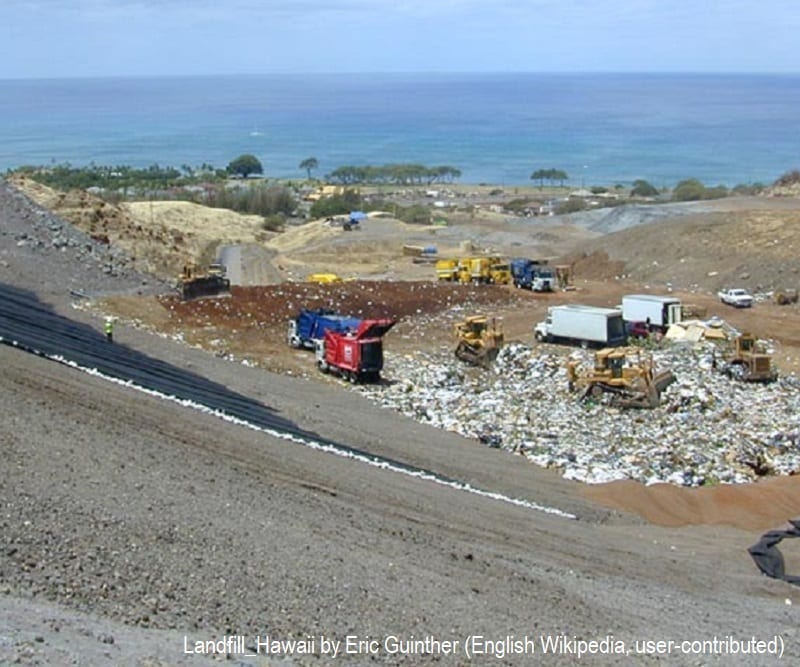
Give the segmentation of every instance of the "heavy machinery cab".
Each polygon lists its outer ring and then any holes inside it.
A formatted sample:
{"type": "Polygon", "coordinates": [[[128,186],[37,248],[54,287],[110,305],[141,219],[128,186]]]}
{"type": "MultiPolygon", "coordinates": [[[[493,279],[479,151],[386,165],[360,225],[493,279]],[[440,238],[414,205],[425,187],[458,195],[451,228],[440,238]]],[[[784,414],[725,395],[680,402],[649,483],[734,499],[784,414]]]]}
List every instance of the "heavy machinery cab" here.
{"type": "Polygon", "coordinates": [[[609,355],[606,360],[607,362],[607,366],[612,378],[623,378],[623,369],[625,362],[625,357],[618,355],[609,355]]]}

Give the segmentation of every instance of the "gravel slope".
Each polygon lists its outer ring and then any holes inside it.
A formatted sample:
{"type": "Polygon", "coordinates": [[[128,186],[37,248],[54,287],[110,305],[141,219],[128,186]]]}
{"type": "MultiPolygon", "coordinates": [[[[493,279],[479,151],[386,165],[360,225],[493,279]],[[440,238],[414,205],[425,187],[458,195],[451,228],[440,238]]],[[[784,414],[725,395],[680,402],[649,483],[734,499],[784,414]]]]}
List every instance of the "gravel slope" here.
{"type": "MultiPolygon", "coordinates": [[[[728,528],[663,529],[600,508],[581,498],[577,486],[495,450],[425,427],[374,406],[350,392],[243,367],[124,326],[115,333],[121,342],[268,404],[282,416],[325,437],[397,458],[501,493],[561,508],[578,516],[571,520],[356,463],[271,437],[4,346],[0,347],[0,395],[5,417],[0,422],[0,451],[7,474],[0,476],[0,535],[0,661],[52,664],[202,664],[183,654],[183,638],[206,640],[232,634],[290,637],[358,635],[381,639],[388,634],[460,640],[473,633],[495,638],[564,634],[590,640],[613,635],[632,648],[634,639],[709,639],[731,635],[741,639],[782,637],[786,658],[799,658],[794,607],[785,600],[800,600],[794,587],[760,577],[745,550],[759,534],[728,528]]],[[[0,192],[1,282],[35,290],[59,312],[98,327],[90,315],[69,308],[71,276],[100,291],[109,287],[109,276],[63,251],[52,253],[12,242],[25,224],[25,204],[0,192]]],[[[352,655],[337,659],[339,664],[442,662],[446,664],[573,664],[576,654],[467,659],[462,652],[455,656],[352,655]]],[[[775,664],[769,656],[719,659],[694,655],[655,655],[627,657],[630,664],[775,664]]],[[[139,289],[142,278],[119,276],[118,289],[139,289]]],[[[309,660],[295,654],[292,664],[328,664],[331,656],[309,660]]],[[[620,664],[620,657],[598,655],[591,664],[620,664]]],[[[239,664],[266,664],[259,658],[235,657],[239,664]]]]}

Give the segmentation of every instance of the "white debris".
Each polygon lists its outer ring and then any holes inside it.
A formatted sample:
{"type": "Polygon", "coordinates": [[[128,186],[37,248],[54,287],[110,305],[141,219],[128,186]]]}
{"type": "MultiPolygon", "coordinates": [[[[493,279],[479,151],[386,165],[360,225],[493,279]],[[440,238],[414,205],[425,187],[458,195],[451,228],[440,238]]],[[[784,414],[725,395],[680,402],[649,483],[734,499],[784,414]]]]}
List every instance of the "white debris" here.
{"type": "Polygon", "coordinates": [[[800,381],[792,375],[770,384],[745,383],[730,378],[713,368],[713,342],[669,343],[653,352],[657,369],[671,369],[678,380],[663,393],[660,407],[650,410],[623,410],[600,403],[582,402],[568,390],[565,363],[567,356],[588,365],[592,352],[515,343],[504,346],[490,371],[465,366],[448,352],[410,357],[386,355],[385,377],[393,379],[385,385],[364,385],[359,390],[384,407],[394,409],[421,422],[480,440],[488,445],[518,452],[537,465],[559,469],[566,478],[593,483],[632,478],[649,484],[663,482],[686,486],[748,482],[765,475],[788,475],[800,472],[800,381]]]}

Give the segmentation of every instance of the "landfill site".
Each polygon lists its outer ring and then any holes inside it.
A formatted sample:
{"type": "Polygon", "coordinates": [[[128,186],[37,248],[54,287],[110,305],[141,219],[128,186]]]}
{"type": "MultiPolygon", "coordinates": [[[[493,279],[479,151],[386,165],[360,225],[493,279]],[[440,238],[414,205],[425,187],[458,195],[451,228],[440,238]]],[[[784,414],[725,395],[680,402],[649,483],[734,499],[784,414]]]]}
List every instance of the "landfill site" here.
{"type": "Polygon", "coordinates": [[[411,226],[383,212],[294,223],[280,232],[264,232],[256,218],[179,202],[107,204],[86,193],[55,193],[29,180],[0,181],[0,389],[5,410],[0,425],[2,533],[0,556],[0,664],[258,665],[383,664],[714,664],[770,665],[800,659],[797,614],[800,553],[800,484],[800,307],[797,302],[800,199],[786,193],[680,204],[628,205],[563,216],[518,217],[503,213],[495,193],[454,189],[445,224],[411,226]]]}

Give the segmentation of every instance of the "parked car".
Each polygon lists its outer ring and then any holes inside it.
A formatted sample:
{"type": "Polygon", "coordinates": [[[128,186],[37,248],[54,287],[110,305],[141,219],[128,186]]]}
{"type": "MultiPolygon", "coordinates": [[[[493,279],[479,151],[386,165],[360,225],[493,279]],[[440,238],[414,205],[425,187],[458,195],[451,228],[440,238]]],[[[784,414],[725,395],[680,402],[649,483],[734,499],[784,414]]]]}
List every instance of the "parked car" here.
{"type": "Polygon", "coordinates": [[[646,322],[635,321],[633,322],[626,322],[626,331],[629,338],[647,339],[650,335],[650,329],[646,322]]]}

